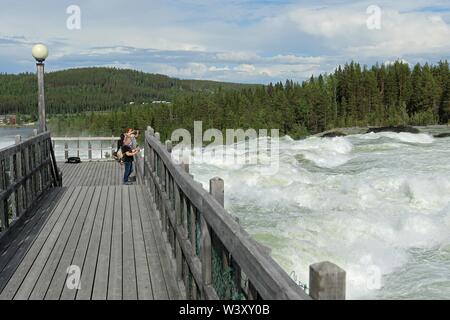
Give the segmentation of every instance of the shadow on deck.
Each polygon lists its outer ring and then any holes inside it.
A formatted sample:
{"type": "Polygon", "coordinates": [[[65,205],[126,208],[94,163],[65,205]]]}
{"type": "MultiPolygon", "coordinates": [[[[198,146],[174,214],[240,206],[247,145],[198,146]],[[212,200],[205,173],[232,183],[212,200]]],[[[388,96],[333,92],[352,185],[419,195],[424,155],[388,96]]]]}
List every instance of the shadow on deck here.
{"type": "Polygon", "coordinates": [[[0,245],[0,299],[183,299],[182,289],[176,279],[174,268],[166,242],[163,238],[160,223],[141,185],[121,186],[123,170],[117,162],[92,163],[76,164],[58,164],[63,174],[63,187],[54,189],[45,195],[31,213],[11,231],[10,240],[7,244],[0,245]],[[75,289],[78,282],[80,289],[75,289]]]}

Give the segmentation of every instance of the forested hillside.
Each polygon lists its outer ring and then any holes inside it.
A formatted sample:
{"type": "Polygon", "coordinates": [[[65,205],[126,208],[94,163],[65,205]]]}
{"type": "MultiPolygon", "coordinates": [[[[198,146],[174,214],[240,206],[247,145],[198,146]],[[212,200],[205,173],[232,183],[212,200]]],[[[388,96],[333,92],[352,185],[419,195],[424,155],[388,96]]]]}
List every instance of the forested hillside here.
{"type": "MultiPolygon", "coordinates": [[[[91,111],[110,111],[119,109],[132,102],[139,104],[155,101],[173,101],[177,96],[195,93],[210,94],[220,87],[228,89],[237,89],[249,87],[249,85],[234,84],[209,81],[181,80],[161,75],[151,74],[130,70],[107,68],[84,68],[80,69],[73,69],[46,74],[46,107],[48,114],[70,114],[91,111]]],[[[29,74],[10,75],[0,74],[0,114],[16,113],[37,115],[37,82],[35,74],[29,74]]]]}
{"type": "MultiPolygon", "coordinates": [[[[46,78],[47,112],[58,119],[51,124],[59,133],[79,134],[83,131],[94,133],[119,133],[122,127],[132,126],[144,129],[149,122],[165,135],[177,128],[192,128],[194,120],[202,120],[205,127],[224,128],[279,128],[282,134],[289,134],[296,137],[337,127],[397,124],[411,124],[415,125],[447,123],[450,117],[450,72],[448,62],[441,62],[435,65],[417,65],[412,68],[406,63],[398,62],[388,65],[376,65],[370,68],[353,63],[338,68],[333,74],[314,77],[302,83],[290,81],[263,86],[245,85],[204,81],[182,80],[135,71],[104,68],[75,69],[49,73],[46,78]],[[174,102],[170,105],[155,105],[150,103],[156,99],[174,102]]],[[[36,79],[34,74],[0,75],[0,113],[37,114],[36,79]]]]}
{"type": "Polygon", "coordinates": [[[101,114],[88,114],[70,117],[60,116],[52,122],[52,128],[60,133],[69,134],[78,134],[85,132],[96,134],[118,134],[125,127],[145,128],[149,123],[159,130],[165,139],[175,128],[192,129],[194,120],[204,121],[204,128],[279,128],[283,134],[299,137],[337,127],[410,124],[417,125],[448,123],[450,116],[450,71],[448,62],[441,62],[436,65],[417,65],[411,69],[408,64],[397,62],[391,65],[376,65],[369,69],[354,62],[338,68],[333,74],[314,77],[302,83],[295,83],[291,81],[264,86],[247,88],[237,91],[219,89],[213,94],[198,93],[188,96],[178,96],[172,105],[142,106],[143,105],[130,106],[124,111],[101,114]]]}

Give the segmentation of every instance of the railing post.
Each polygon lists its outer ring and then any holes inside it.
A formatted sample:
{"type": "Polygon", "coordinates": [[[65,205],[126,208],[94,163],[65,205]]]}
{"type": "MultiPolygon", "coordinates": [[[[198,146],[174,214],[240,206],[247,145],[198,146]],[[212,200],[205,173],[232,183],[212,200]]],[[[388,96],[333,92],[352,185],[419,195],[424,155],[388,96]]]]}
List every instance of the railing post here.
{"type": "Polygon", "coordinates": [[[91,141],[88,141],[88,160],[91,161],[92,159],[92,145],[91,141]]]}
{"type": "Polygon", "coordinates": [[[115,152],[117,145],[117,141],[114,140],[114,135],[112,135],[111,144],[111,159],[112,157],[114,152],[115,152]]]}
{"type": "Polygon", "coordinates": [[[80,140],[77,140],[77,157],[80,157],[80,140]]]}
{"type": "Polygon", "coordinates": [[[310,266],[309,293],[312,298],[316,300],[345,300],[346,294],[346,272],[336,265],[330,262],[320,262],[310,266]]]}
{"type": "MultiPolygon", "coordinates": [[[[209,298],[218,298],[214,290],[210,290],[212,285],[212,242],[211,237],[210,228],[202,214],[200,217],[201,223],[201,250],[202,272],[202,278],[204,283],[205,295],[209,298]]],[[[217,177],[210,180],[210,188],[209,192],[219,203],[222,207],[224,204],[224,181],[217,177]]]]}
{"type": "Polygon", "coordinates": [[[181,162],[180,166],[182,167],[183,171],[184,171],[189,174],[190,171],[189,160],[187,156],[185,156],[185,149],[186,148],[182,147],[181,152],[181,162]]]}
{"type": "Polygon", "coordinates": [[[203,283],[205,288],[204,289],[212,285],[212,245],[211,236],[210,232],[209,227],[204,218],[203,215],[200,215],[201,231],[201,253],[202,277],[203,283]]]}
{"type": "MultiPolygon", "coordinates": [[[[26,180],[25,189],[26,209],[28,209],[29,208],[32,202],[33,197],[32,192],[32,177],[28,177],[30,178],[26,180]]],[[[24,149],[24,174],[28,176],[31,170],[31,155],[30,150],[32,150],[30,145],[24,149]]]]}
{"type": "Polygon", "coordinates": [[[68,143],[66,140],[64,143],[64,150],[65,150],[64,152],[65,156],[65,160],[68,160],[69,156],[69,152],[68,143]]]}
{"type": "MultiPolygon", "coordinates": [[[[9,226],[8,215],[8,211],[6,207],[7,199],[0,199],[0,231],[2,232],[6,230],[9,226]]],[[[7,188],[4,174],[6,169],[5,166],[4,160],[0,160],[0,188],[2,191],[6,189],[7,188]]]]}
{"type": "Polygon", "coordinates": [[[210,180],[210,193],[223,208],[224,204],[224,180],[218,177],[216,177],[210,180]]]}
{"type": "MultiPolygon", "coordinates": [[[[20,186],[17,191],[16,204],[16,216],[20,216],[23,210],[23,193],[24,187],[20,186]]],[[[19,150],[19,152],[16,156],[16,173],[15,177],[17,180],[22,178],[24,175],[23,176],[22,157],[22,150],[19,150]]],[[[18,145],[22,142],[22,137],[18,134],[15,138],[15,144],[18,145]]]]}
{"type": "MultiPolygon", "coordinates": [[[[180,191],[176,183],[174,185],[175,208],[175,213],[176,229],[181,229],[182,225],[182,216],[181,209],[182,211],[181,200],[181,196],[180,191]]],[[[181,247],[179,243],[179,241],[183,241],[184,240],[178,238],[176,242],[176,248],[175,252],[176,256],[176,264],[177,278],[178,280],[182,280],[182,252],[181,247]]]]}
{"type": "Polygon", "coordinates": [[[171,153],[172,153],[173,145],[172,146],[172,141],[168,140],[167,140],[165,144],[168,152],[171,153]]]}

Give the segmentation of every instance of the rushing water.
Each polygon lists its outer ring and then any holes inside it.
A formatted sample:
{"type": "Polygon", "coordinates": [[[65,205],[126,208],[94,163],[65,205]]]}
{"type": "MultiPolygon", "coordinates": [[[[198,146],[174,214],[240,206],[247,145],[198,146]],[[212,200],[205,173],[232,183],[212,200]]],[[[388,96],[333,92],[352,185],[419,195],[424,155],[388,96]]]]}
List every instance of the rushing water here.
{"type": "Polygon", "coordinates": [[[311,138],[295,141],[288,137],[282,138],[280,144],[280,171],[271,177],[260,173],[265,169],[257,165],[223,166],[212,163],[193,166],[191,170],[196,179],[206,187],[210,178],[220,176],[225,180],[226,208],[233,214],[239,217],[242,225],[258,240],[272,248],[272,255],[288,273],[303,283],[308,283],[308,265],[329,259],[347,270],[347,294],[349,298],[417,299],[450,298],[450,138],[436,139],[428,134],[388,133],[371,134],[331,138],[311,138]]]}
{"type": "Polygon", "coordinates": [[[15,143],[15,136],[17,135],[21,135],[23,139],[27,138],[32,135],[33,129],[34,128],[0,128],[0,149],[2,149],[15,143]]]}

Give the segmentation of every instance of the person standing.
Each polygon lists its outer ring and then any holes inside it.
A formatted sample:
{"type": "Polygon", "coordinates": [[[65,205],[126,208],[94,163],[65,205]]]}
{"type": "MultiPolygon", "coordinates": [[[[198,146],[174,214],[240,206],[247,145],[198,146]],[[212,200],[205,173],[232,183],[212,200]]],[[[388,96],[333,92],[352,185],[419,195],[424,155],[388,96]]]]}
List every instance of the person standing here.
{"type": "Polygon", "coordinates": [[[130,176],[133,171],[133,166],[134,156],[140,152],[140,150],[138,149],[132,149],[131,145],[131,139],[127,136],[124,141],[124,144],[122,148],[123,158],[125,169],[124,173],[123,182],[124,184],[128,185],[130,184],[129,179],[130,176]]]}

